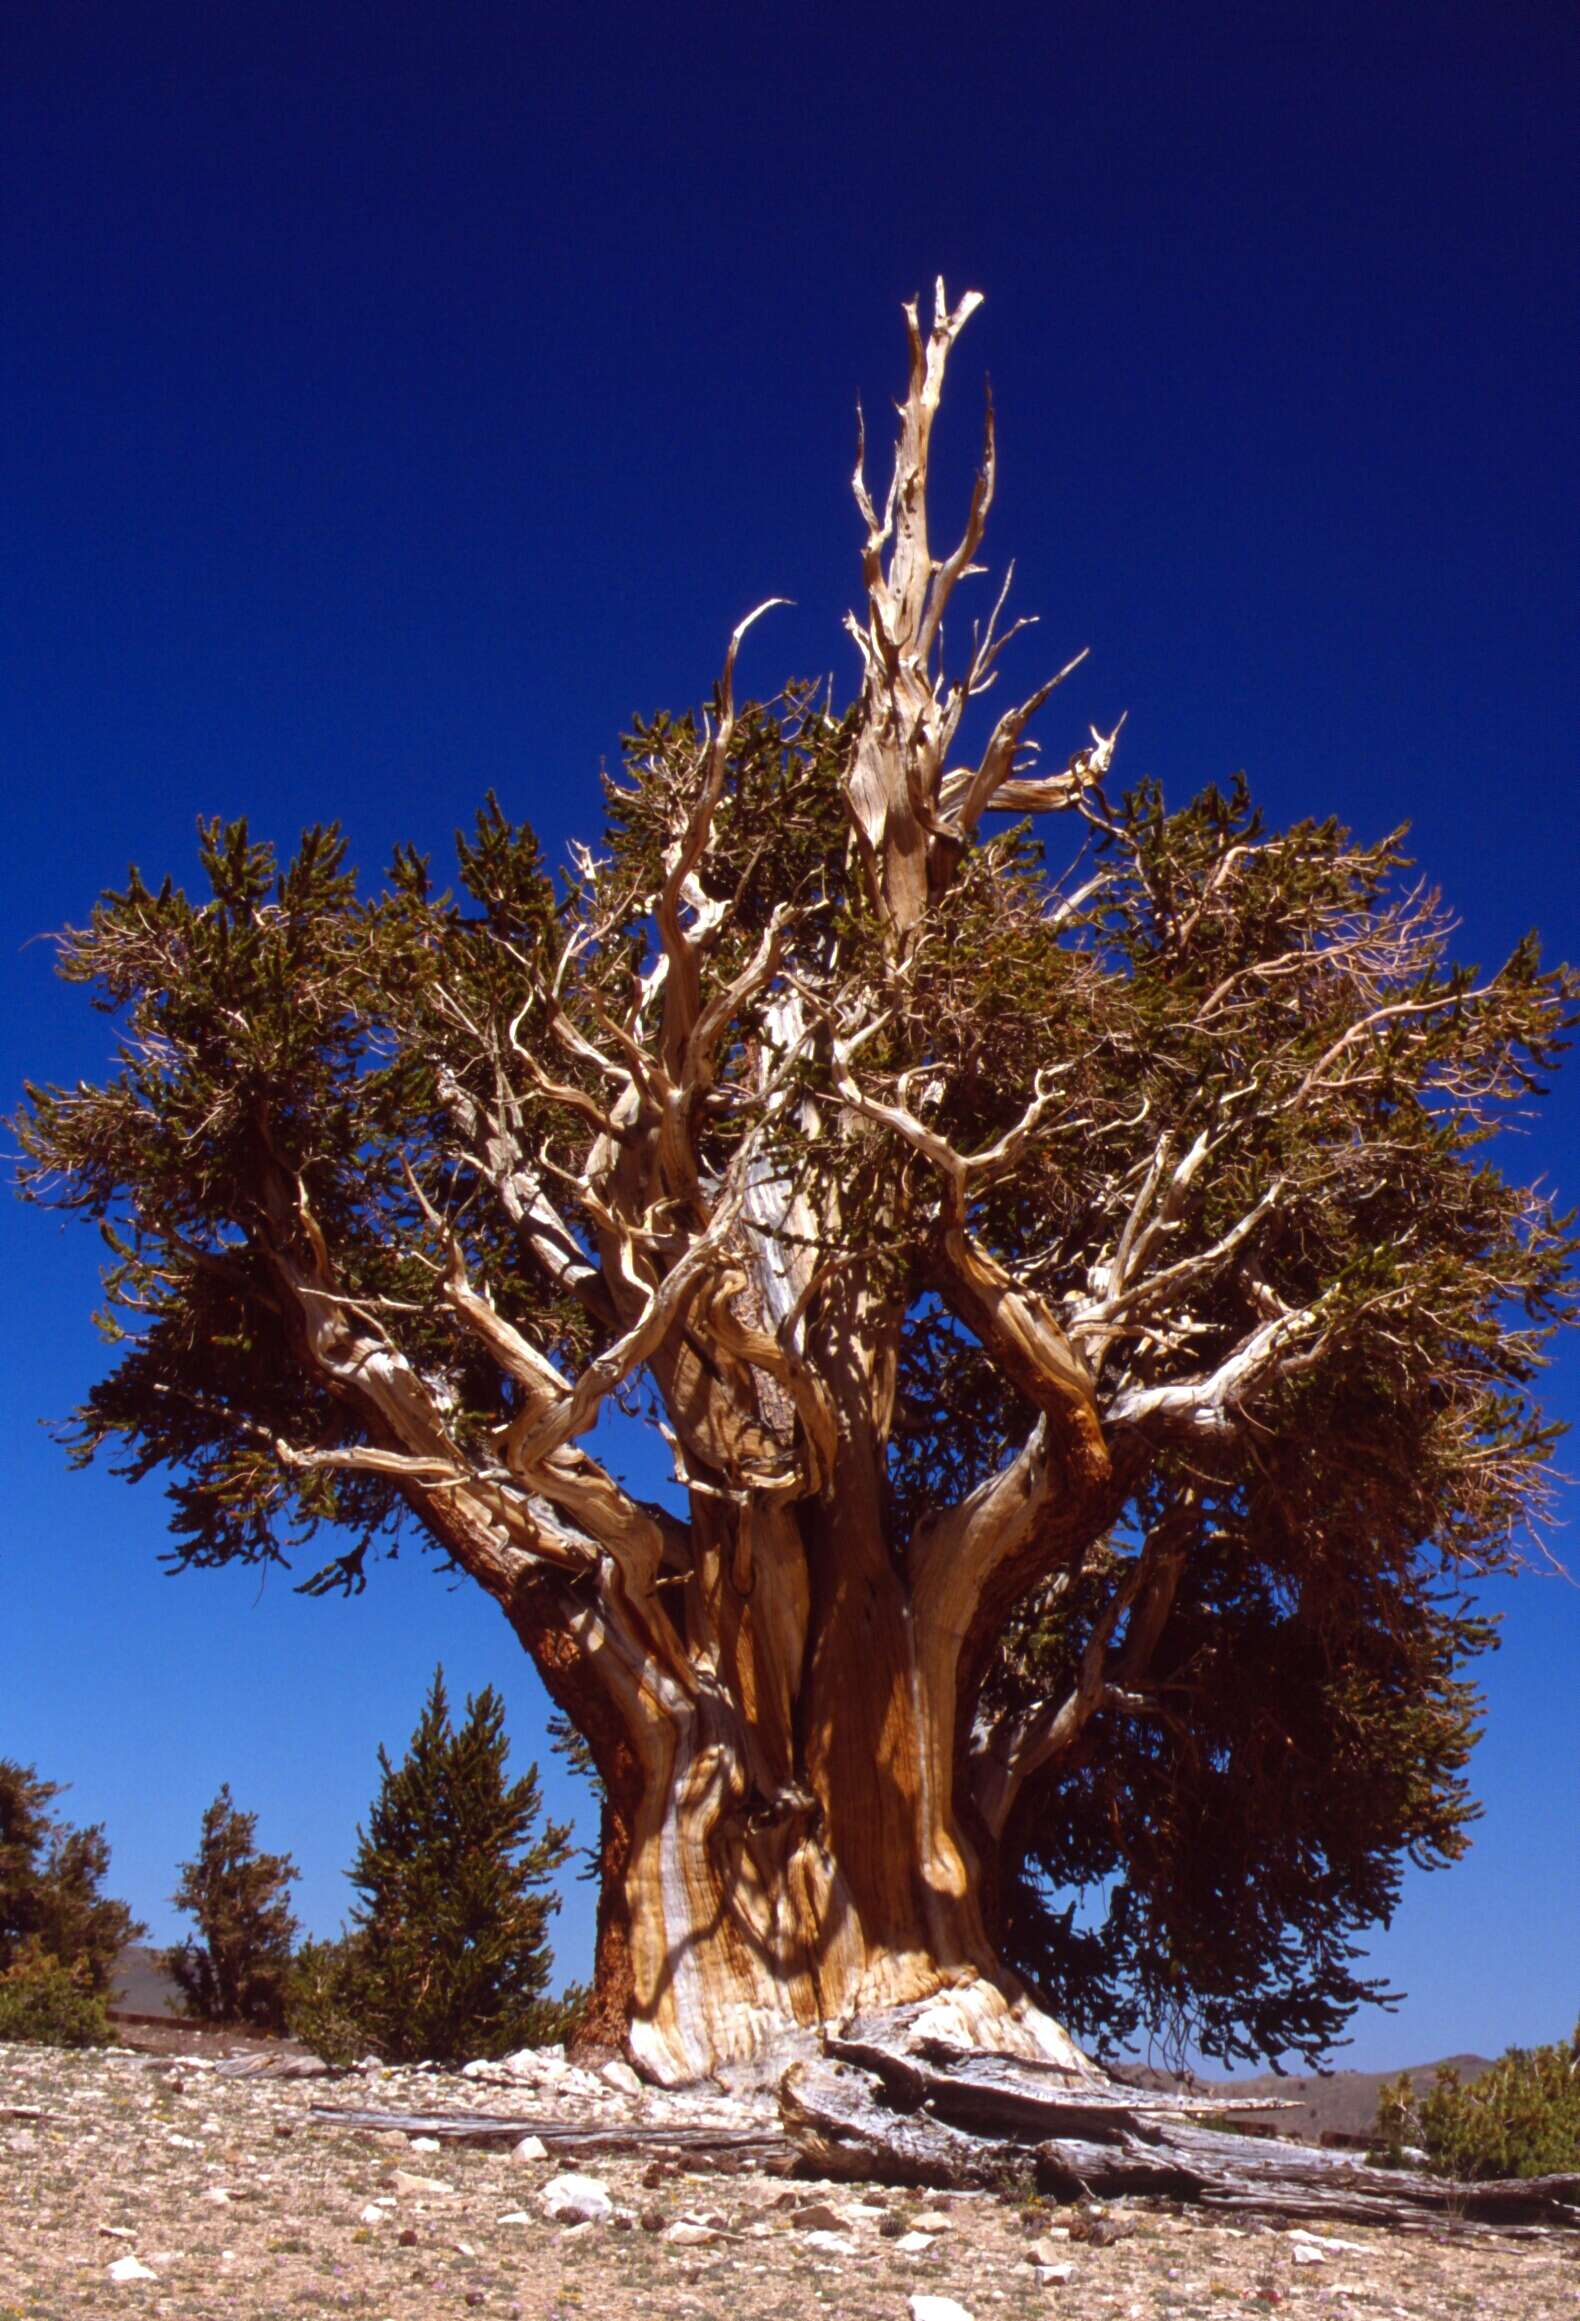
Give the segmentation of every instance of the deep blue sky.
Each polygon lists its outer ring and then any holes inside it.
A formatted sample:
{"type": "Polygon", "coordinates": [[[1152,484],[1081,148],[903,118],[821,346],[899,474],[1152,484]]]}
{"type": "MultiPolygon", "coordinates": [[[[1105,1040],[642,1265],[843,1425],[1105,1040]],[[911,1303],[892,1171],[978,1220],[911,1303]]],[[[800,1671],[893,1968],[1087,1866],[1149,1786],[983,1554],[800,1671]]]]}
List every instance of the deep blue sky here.
{"type": "MultiPolygon", "coordinates": [[[[287,843],[307,820],[338,815],[371,871],[403,834],[439,852],[489,784],[551,840],[596,826],[595,772],[632,711],[701,697],[732,623],[769,593],[797,600],[753,635],[746,681],[853,666],[837,624],[858,580],[848,477],[858,394],[878,436],[903,363],[897,304],[938,272],[989,297],[957,354],[944,483],[962,496],[988,371],[1001,417],[1001,505],[987,547],[1043,621],[1022,664],[1027,683],[1087,642],[1094,658],[1044,729],[1054,752],[1128,708],[1124,770],[1159,774],[1175,797],[1244,765],[1275,819],[1333,810],[1366,835],[1409,818],[1417,854],[1462,912],[1464,955],[1489,961],[1533,923],[1574,953],[1580,17],[1564,5],[1068,6],[948,14],[930,35],[911,8],[646,10],[378,6],[127,8],[99,0],[12,0],[0,38],[3,521],[3,1086],[98,1069],[105,1026],[53,981],[42,941],[127,868],[190,873],[198,812],[243,813],[287,843]]],[[[440,1655],[456,1689],[500,1683],[523,1754],[541,1749],[537,1686],[491,1613],[406,1559],[355,1606],[308,1602],[245,1574],[162,1578],[159,1491],[71,1474],[40,1426],[94,1375],[92,1236],[5,1205],[0,1380],[9,1485],[0,1563],[0,1748],[73,1783],[72,1810],[109,1823],[117,1884],[166,1937],[174,1866],[222,1778],[303,1865],[303,1915],[329,1932],[379,1739],[400,1745],[440,1655]]],[[[1374,1961],[1413,1994],[1400,2017],[1362,2019],[1348,2060],[1374,2063],[1560,2035],[1577,2012],[1580,1592],[1540,1578],[1511,1590],[1479,1777],[1489,1807],[1469,1864],[1419,1880],[1374,1961]]],[[[1580,1069],[1506,1157],[1580,1196],[1580,1069]]],[[[560,1922],[563,1963],[586,1964],[590,1902],[576,1886],[560,1922]]],[[[1553,1372],[1554,1406],[1580,1413],[1580,1348],[1553,1372]]]]}

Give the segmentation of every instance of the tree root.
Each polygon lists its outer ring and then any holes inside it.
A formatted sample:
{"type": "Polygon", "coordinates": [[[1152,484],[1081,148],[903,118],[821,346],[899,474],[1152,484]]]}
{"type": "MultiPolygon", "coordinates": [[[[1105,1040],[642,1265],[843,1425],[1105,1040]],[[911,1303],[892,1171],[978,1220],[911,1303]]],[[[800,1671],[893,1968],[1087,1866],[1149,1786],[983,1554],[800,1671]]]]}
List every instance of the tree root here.
{"type": "Polygon", "coordinates": [[[907,2041],[904,2009],[891,2019],[855,2023],[825,2039],[824,2057],[792,2065],[779,2084],[785,2133],[805,2160],[827,2176],[940,2187],[1000,2189],[1018,2184],[1057,2194],[1168,2196],[1250,2217],[1283,2221],[1339,2221],[1420,2230],[1475,2224],[1580,2231],[1580,2174],[1468,2184],[1364,2163],[1353,2154],[1233,2132],[1208,2123],[1236,2110],[1264,2114],[1268,2105],[1214,2096],[1191,2097],[1134,2088],[1008,2057],[962,2050],[925,2037],[907,2041]]]}

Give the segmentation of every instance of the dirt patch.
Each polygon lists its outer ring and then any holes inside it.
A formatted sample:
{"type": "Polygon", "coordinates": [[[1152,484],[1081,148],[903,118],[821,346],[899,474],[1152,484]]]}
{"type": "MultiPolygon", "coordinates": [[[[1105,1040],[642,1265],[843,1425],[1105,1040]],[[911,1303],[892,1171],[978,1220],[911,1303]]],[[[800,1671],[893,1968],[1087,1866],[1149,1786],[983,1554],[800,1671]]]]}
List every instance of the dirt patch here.
{"type": "Polygon", "coordinates": [[[1580,2316],[1580,2242],[1456,2236],[1406,2237],[1349,2227],[1322,2246],[1289,2231],[1227,2227],[1153,2201],[1113,2202],[1100,2216],[1012,2197],[897,2192],[625,2159],[519,2160],[498,2149],[415,2150],[408,2140],[316,2122],[315,2102],[453,2113],[527,2108],[459,2075],[370,2073],[331,2082],[224,2077],[209,2057],[0,2049],[0,2321],[46,2321],[87,2314],[164,2315],[186,2321],[291,2321],[351,2314],[377,2321],[462,2321],[473,2313],[503,2321],[789,2321],[826,2312],[842,2321],[908,2321],[911,2296],[953,2297],[975,2320],[1178,2321],[1237,2310],[1431,2321],[1543,2321],[1580,2316]],[[538,2197],[565,2166],[598,2178],[615,2206],[610,2220],[578,2226],[550,2222],[538,2197]],[[111,2278],[129,2257],[152,2278],[111,2278]]]}

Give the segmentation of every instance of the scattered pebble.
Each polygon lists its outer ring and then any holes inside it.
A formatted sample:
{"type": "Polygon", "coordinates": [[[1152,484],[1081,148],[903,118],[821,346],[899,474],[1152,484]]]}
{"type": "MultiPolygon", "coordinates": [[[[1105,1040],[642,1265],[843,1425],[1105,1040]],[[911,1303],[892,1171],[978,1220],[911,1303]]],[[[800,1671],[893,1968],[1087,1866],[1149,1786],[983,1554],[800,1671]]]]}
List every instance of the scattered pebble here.
{"type": "Polygon", "coordinates": [[[914,2294],[907,2300],[911,2321],[974,2321],[969,2310],[950,2297],[925,2294],[914,2294]]]}
{"type": "Polygon", "coordinates": [[[602,2222],[612,2214],[613,2200],[606,2185],[598,2178],[567,2172],[554,2178],[538,2193],[539,2208],[553,2221],[574,2225],[579,2222],[602,2222]]]}
{"type": "Polygon", "coordinates": [[[792,2210],[792,2222],[800,2230],[832,2232],[842,2230],[845,2221],[827,2202],[811,2202],[792,2210]]]}

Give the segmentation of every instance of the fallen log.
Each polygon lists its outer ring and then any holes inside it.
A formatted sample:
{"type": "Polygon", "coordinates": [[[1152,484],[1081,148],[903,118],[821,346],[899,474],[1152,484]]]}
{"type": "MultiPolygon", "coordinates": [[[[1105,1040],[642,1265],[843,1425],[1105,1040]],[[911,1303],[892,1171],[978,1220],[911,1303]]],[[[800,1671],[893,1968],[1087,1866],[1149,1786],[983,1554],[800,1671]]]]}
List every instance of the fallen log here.
{"type": "Polygon", "coordinates": [[[412,2113],[314,2105],[310,2116],[326,2125],[380,2132],[392,2131],[444,2141],[482,2146],[513,2143],[535,2135],[553,2155],[665,2157],[705,2162],[727,2169],[751,2166],[769,2173],[788,2172],[798,2154],[782,2129],[684,2123],[574,2122],[537,2115],[506,2116],[482,2113],[412,2113]]]}
{"type": "Polygon", "coordinates": [[[1231,2108],[1227,2101],[1080,2080],[1002,2056],[941,2051],[936,2041],[896,2047],[868,2028],[829,2041],[826,2058],[794,2064],[779,2085],[786,2135],[805,2161],[826,2176],[948,2188],[1002,2189],[1021,2184],[1065,2196],[1163,2195],[1264,2220],[1360,2223],[1419,2230],[1471,2223],[1580,2230],[1580,2174],[1471,2184],[1367,2164],[1330,2148],[1251,2137],[1205,2124],[1231,2108]]]}

